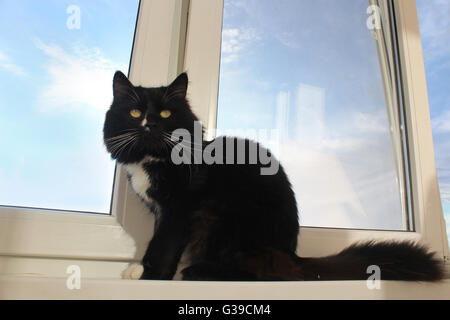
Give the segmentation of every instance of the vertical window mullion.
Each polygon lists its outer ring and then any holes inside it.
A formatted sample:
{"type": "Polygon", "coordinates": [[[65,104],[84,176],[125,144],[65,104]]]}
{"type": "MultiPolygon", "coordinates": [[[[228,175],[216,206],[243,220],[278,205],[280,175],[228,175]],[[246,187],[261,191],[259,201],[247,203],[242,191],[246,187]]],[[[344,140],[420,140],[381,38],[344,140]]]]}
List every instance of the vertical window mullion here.
{"type": "Polygon", "coordinates": [[[385,1],[373,0],[369,0],[369,4],[377,6],[380,11],[380,16],[381,28],[375,28],[373,31],[375,38],[379,59],[388,116],[390,127],[390,132],[397,173],[403,216],[403,223],[407,231],[414,231],[414,226],[410,176],[409,171],[408,143],[407,141],[405,116],[403,102],[403,97],[399,55],[397,43],[397,29],[391,0],[385,1]]]}

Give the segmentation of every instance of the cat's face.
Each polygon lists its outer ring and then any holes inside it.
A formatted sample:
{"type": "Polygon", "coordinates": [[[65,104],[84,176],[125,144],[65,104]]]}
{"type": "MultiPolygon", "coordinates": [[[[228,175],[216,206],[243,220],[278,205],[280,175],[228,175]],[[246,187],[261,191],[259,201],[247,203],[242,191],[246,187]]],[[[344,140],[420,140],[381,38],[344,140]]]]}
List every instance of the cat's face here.
{"type": "Polygon", "coordinates": [[[166,159],[170,157],[171,145],[168,141],[172,132],[177,129],[186,129],[190,132],[194,133],[194,123],[197,119],[190,109],[186,99],[186,94],[188,78],[185,73],[178,76],[173,83],[166,87],[148,88],[136,87],[131,84],[124,74],[118,71],[114,76],[113,85],[114,100],[106,116],[103,132],[105,145],[112,158],[122,163],[130,163],[139,161],[146,156],[166,159]]]}

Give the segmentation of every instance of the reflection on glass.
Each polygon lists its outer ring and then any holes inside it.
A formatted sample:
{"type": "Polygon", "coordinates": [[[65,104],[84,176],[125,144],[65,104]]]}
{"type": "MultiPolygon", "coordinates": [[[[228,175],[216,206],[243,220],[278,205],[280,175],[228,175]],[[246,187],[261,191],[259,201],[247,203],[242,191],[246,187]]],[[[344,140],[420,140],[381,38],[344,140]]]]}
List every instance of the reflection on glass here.
{"type": "Polygon", "coordinates": [[[402,230],[407,230],[401,172],[401,160],[395,152],[399,147],[394,128],[395,120],[388,116],[391,106],[387,102],[386,90],[390,90],[385,78],[373,30],[368,30],[368,0],[346,1],[241,1],[225,0],[218,113],[218,132],[233,133],[263,140],[281,159],[295,190],[300,210],[300,224],[306,226],[402,230]],[[267,131],[265,138],[253,133],[267,131]]]}

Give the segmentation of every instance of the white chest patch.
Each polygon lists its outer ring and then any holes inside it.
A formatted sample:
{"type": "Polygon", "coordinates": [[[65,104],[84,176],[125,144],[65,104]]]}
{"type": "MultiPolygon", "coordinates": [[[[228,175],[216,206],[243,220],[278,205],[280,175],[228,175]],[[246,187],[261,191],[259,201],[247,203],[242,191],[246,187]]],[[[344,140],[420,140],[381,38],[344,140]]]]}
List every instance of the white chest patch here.
{"type": "Polygon", "coordinates": [[[131,185],[133,189],[143,200],[147,202],[151,202],[151,200],[147,194],[147,190],[151,187],[151,180],[148,174],[144,168],[144,164],[150,162],[159,161],[159,159],[153,158],[148,156],[138,163],[128,164],[125,166],[127,171],[130,176],[131,185]]]}

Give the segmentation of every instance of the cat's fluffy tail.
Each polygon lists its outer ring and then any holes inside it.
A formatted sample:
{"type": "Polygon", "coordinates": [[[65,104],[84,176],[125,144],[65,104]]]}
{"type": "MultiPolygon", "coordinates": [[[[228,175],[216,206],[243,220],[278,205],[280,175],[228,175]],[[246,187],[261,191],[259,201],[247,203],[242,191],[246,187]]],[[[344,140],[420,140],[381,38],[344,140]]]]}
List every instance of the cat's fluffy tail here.
{"type": "Polygon", "coordinates": [[[444,275],[444,262],[435,258],[434,253],[430,252],[426,247],[412,242],[372,242],[357,243],[345,249],[338,254],[319,258],[298,258],[298,263],[302,271],[302,276],[304,280],[367,280],[374,272],[374,270],[380,270],[380,280],[432,281],[437,281],[443,279],[444,275]]]}

